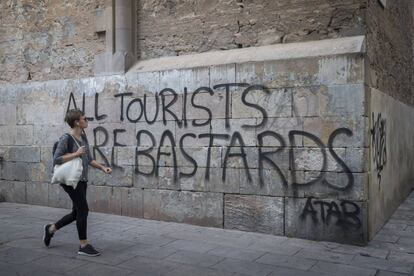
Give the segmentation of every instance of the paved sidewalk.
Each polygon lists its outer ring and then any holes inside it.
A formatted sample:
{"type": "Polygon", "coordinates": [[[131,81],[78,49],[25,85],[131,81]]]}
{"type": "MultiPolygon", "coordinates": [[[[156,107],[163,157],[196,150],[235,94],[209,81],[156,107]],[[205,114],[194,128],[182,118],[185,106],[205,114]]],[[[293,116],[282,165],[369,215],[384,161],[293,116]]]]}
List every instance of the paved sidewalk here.
{"type": "Polygon", "coordinates": [[[67,210],[47,207],[9,203],[0,203],[0,275],[117,275],[175,275],[217,276],[222,275],[296,275],[346,275],[413,275],[414,265],[414,192],[400,207],[372,242],[366,247],[351,246],[327,242],[317,242],[253,233],[139,219],[96,213],[89,213],[89,237],[93,245],[103,253],[98,257],[85,257],[77,255],[77,235],[75,224],[70,225],[58,232],[52,240],[50,249],[42,245],[43,225],[59,218],[68,212],[67,210]]]}

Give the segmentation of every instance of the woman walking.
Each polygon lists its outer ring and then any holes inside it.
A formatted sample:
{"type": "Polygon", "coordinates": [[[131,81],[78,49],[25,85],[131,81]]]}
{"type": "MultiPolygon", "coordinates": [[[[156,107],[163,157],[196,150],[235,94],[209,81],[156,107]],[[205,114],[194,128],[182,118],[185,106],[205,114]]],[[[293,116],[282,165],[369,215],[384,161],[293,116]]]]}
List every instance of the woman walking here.
{"type": "Polygon", "coordinates": [[[108,174],[112,173],[112,168],[103,166],[93,159],[90,152],[88,142],[83,130],[88,127],[88,122],[83,112],[77,109],[73,109],[68,111],[65,117],[65,121],[70,127],[70,131],[61,136],[54,154],[54,164],[62,164],[76,158],[81,157],[83,168],[82,175],[75,189],[71,186],[60,184],[63,189],[69,195],[73,205],[71,213],[63,217],[58,222],[51,224],[44,225],[44,235],[43,240],[45,245],[48,247],[55,232],[65,226],[75,221],[78,233],[80,244],[78,254],[90,256],[97,256],[101,254],[91,245],[87,242],[87,227],[88,205],[86,195],[88,176],[88,165],[101,170],[108,174]]]}

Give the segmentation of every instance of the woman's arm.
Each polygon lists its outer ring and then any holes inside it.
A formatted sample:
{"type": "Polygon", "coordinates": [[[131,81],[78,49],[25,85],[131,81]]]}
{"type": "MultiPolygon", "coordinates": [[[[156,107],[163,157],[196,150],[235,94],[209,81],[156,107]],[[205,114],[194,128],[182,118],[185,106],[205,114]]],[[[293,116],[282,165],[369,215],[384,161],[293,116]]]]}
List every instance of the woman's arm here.
{"type": "Polygon", "coordinates": [[[110,167],[106,167],[100,164],[95,160],[92,160],[89,164],[93,167],[99,169],[108,174],[112,173],[112,169],[110,167]]]}
{"type": "Polygon", "coordinates": [[[80,147],[77,151],[73,153],[69,153],[68,150],[68,146],[69,142],[68,141],[70,136],[68,135],[63,135],[60,139],[54,154],[54,164],[62,164],[80,156],[85,152],[85,147],[80,147]]]}

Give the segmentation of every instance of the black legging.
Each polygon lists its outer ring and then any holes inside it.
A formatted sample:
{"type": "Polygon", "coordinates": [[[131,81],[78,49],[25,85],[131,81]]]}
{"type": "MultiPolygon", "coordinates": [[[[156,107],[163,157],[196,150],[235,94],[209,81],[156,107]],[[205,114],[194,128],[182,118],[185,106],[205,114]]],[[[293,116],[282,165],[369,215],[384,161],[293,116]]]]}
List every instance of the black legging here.
{"type": "Polygon", "coordinates": [[[76,220],[76,224],[78,232],[79,240],[87,240],[87,218],[89,209],[88,208],[88,204],[86,198],[87,182],[80,181],[75,190],[73,187],[61,184],[61,186],[69,195],[72,201],[73,205],[71,213],[64,216],[59,221],[55,223],[56,229],[59,229],[71,223],[76,220]]]}

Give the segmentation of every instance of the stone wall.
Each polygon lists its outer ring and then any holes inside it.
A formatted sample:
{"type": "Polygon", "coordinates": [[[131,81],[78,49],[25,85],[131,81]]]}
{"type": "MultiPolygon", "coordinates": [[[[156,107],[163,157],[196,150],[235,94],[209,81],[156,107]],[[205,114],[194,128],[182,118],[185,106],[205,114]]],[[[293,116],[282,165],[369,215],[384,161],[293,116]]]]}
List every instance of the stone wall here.
{"type": "Polygon", "coordinates": [[[414,1],[387,1],[386,7],[382,8],[376,0],[369,0],[368,4],[366,24],[367,28],[367,61],[370,69],[367,75],[367,85],[388,94],[394,98],[411,106],[414,106],[414,80],[413,76],[414,52],[413,40],[414,36],[414,21],[413,17],[414,11],[414,1]]]}
{"type": "Polygon", "coordinates": [[[0,1],[0,83],[6,83],[10,82],[17,83],[29,81],[59,79],[78,78],[84,76],[91,76],[93,72],[93,61],[96,54],[104,50],[104,39],[95,33],[95,11],[104,8],[104,0],[93,1],[89,0],[63,1],[26,0],[22,1],[10,0],[0,1]]]}
{"type": "Polygon", "coordinates": [[[370,89],[370,143],[371,147],[370,160],[370,179],[369,192],[370,198],[369,205],[370,235],[373,236],[382,226],[394,212],[412,190],[414,186],[414,161],[412,157],[414,154],[412,123],[414,119],[414,109],[406,104],[399,101],[393,98],[387,94],[376,89],[370,89]]]}
{"type": "MultiPolygon", "coordinates": [[[[365,0],[324,1],[318,0],[276,1],[272,0],[250,1],[237,0],[229,1],[220,0],[186,1],[137,0],[137,44],[136,55],[140,60],[155,57],[183,55],[193,53],[247,47],[348,36],[364,33],[365,11],[365,0]]],[[[94,56],[105,50],[104,35],[97,36],[95,27],[96,13],[102,13],[105,6],[104,0],[94,1],[39,1],[27,0],[23,1],[8,0],[0,2],[1,23],[0,32],[0,83],[19,83],[29,81],[68,79],[93,76],[94,56]]]]}
{"type": "Polygon", "coordinates": [[[144,59],[163,56],[171,56],[204,52],[214,50],[222,50],[300,41],[306,41],[356,35],[365,33],[365,16],[366,0],[323,1],[319,0],[262,0],[258,1],[244,0],[209,0],[197,1],[193,0],[181,1],[143,0],[138,2],[137,47],[137,54],[139,58],[144,59]]]}
{"type": "Polygon", "coordinates": [[[364,37],[257,48],[234,50],[142,62],[126,75],[40,82],[25,84],[0,86],[0,112],[5,115],[0,120],[0,193],[4,200],[69,208],[69,202],[61,187],[50,184],[52,161],[51,146],[67,128],[62,122],[66,109],[76,107],[84,109],[89,120],[88,136],[96,159],[113,167],[115,172],[110,176],[91,169],[88,195],[90,210],[154,219],[315,239],[355,243],[364,243],[367,239],[368,139],[368,122],[364,81],[364,37]],[[255,56],[254,61],[246,62],[244,57],[255,56]],[[168,69],[170,64],[174,64],[176,69],[168,69]]]}

